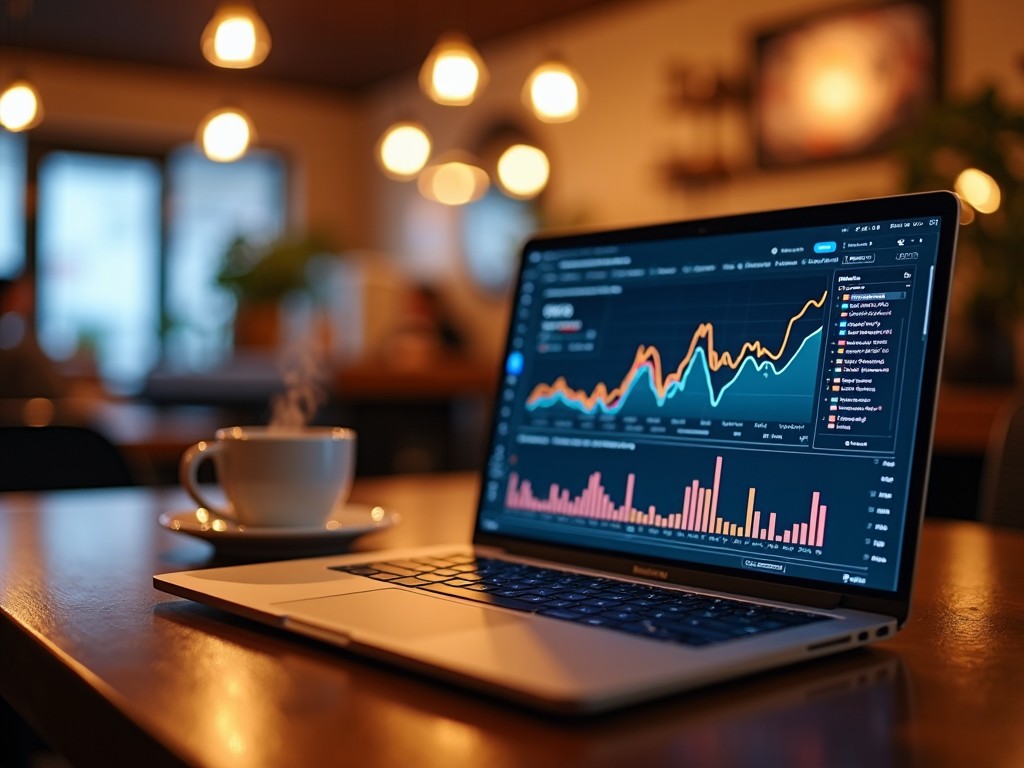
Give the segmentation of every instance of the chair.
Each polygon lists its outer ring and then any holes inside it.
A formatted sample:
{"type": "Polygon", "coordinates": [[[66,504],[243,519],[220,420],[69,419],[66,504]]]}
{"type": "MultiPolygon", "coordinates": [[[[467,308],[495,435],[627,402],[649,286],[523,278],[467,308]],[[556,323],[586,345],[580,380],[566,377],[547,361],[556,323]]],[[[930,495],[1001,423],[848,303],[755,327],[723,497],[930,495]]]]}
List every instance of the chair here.
{"type": "Polygon", "coordinates": [[[985,522],[1001,525],[1024,527],[1024,395],[1014,399],[1000,414],[994,422],[984,461],[979,501],[979,519],[985,522]]]}
{"type": "Polygon", "coordinates": [[[2,426],[0,431],[0,491],[32,491],[125,486],[137,484],[134,473],[123,455],[108,439],[93,429],[80,426],[2,426]]]}

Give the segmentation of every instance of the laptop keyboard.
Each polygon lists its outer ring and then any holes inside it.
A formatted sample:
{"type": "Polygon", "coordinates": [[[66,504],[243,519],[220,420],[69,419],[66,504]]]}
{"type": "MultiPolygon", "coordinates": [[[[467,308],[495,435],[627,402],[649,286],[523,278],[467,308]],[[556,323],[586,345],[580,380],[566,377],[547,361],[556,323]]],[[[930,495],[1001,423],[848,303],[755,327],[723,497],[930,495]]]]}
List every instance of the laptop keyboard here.
{"type": "Polygon", "coordinates": [[[830,619],[828,616],[634,583],[489,558],[458,554],[444,557],[430,557],[333,567],[337,570],[381,581],[572,622],[602,627],[669,642],[700,646],[830,619]]]}

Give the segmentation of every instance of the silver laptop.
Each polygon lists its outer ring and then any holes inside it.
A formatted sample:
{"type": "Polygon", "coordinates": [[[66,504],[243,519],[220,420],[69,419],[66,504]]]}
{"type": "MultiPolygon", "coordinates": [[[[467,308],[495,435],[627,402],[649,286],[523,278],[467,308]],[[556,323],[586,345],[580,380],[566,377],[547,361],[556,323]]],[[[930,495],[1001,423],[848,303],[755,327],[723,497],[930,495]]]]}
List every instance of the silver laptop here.
{"type": "Polygon", "coordinates": [[[871,643],[892,636],[906,621],[929,466],[933,423],[959,210],[955,195],[935,192],[613,231],[537,238],[525,244],[514,299],[472,543],[253,564],[157,575],[157,589],[546,710],[566,712],[600,711],[871,643]]]}

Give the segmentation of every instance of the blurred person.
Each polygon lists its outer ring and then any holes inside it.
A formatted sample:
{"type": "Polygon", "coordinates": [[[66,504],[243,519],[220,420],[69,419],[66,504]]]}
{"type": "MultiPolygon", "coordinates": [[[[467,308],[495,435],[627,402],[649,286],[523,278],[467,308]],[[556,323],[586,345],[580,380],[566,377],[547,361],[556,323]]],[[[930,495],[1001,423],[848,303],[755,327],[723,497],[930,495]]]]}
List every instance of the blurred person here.
{"type": "Polygon", "coordinates": [[[24,274],[14,279],[0,279],[0,398],[31,398],[36,397],[57,398],[68,395],[69,384],[39,345],[35,332],[34,314],[35,298],[35,284],[29,275],[24,274]]]}
{"type": "Polygon", "coordinates": [[[425,284],[413,285],[406,298],[406,303],[397,324],[392,330],[385,347],[390,363],[396,367],[419,368],[441,360],[462,357],[466,351],[466,337],[452,316],[439,291],[433,287],[425,284]]]}

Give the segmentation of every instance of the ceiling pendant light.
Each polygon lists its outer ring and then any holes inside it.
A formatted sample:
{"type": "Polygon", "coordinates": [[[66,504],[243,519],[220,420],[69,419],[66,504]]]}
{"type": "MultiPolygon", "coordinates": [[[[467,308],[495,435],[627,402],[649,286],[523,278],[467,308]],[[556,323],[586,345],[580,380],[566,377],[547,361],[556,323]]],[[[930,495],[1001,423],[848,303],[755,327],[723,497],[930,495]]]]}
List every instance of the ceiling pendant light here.
{"type": "Polygon", "coordinates": [[[451,33],[441,37],[431,51],[420,70],[419,82],[422,90],[430,98],[441,105],[462,106],[470,104],[486,83],[488,75],[481,57],[464,35],[451,33]]]}
{"type": "Polygon", "coordinates": [[[202,120],[197,133],[197,142],[208,159],[218,162],[232,162],[244,156],[255,136],[255,132],[250,118],[243,112],[234,108],[223,108],[210,113],[202,120]]]}
{"type": "Polygon", "coordinates": [[[419,191],[425,198],[450,206],[459,206],[475,201],[485,194],[489,185],[488,174],[470,158],[461,153],[452,153],[438,162],[425,168],[419,175],[417,181],[419,191]]]}
{"type": "Polygon", "coordinates": [[[988,174],[976,168],[968,168],[959,175],[954,184],[954,189],[961,199],[974,209],[981,213],[994,213],[1001,205],[1001,190],[996,181],[988,174]]]}
{"type": "Polygon", "coordinates": [[[585,95],[585,88],[579,75],[561,60],[549,59],[537,67],[528,77],[523,90],[523,101],[539,120],[546,123],[559,123],[568,122],[576,118],[581,110],[585,95]]]}
{"type": "Polygon", "coordinates": [[[271,46],[271,40],[268,28],[251,4],[243,2],[227,2],[218,8],[202,32],[201,47],[205,58],[216,66],[228,68],[249,68],[260,64],[268,56],[271,46]]]}
{"type": "Polygon", "coordinates": [[[0,126],[11,132],[19,132],[29,130],[37,126],[41,122],[43,115],[42,103],[38,91],[28,80],[20,79],[10,84],[0,95],[0,126]]]}
{"type": "Polygon", "coordinates": [[[378,143],[376,156],[384,172],[391,178],[404,181],[414,178],[425,165],[429,158],[431,150],[431,140],[423,126],[418,123],[407,121],[393,123],[385,132],[378,143]]]}
{"type": "Polygon", "coordinates": [[[497,174],[499,185],[509,196],[520,199],[530,199],[536,197],[546,187],[550,173],[550,164],[546,154],[540,149],[529,144],[517,143],[508,147],[501,155],[497,163],[497,174]]]}

